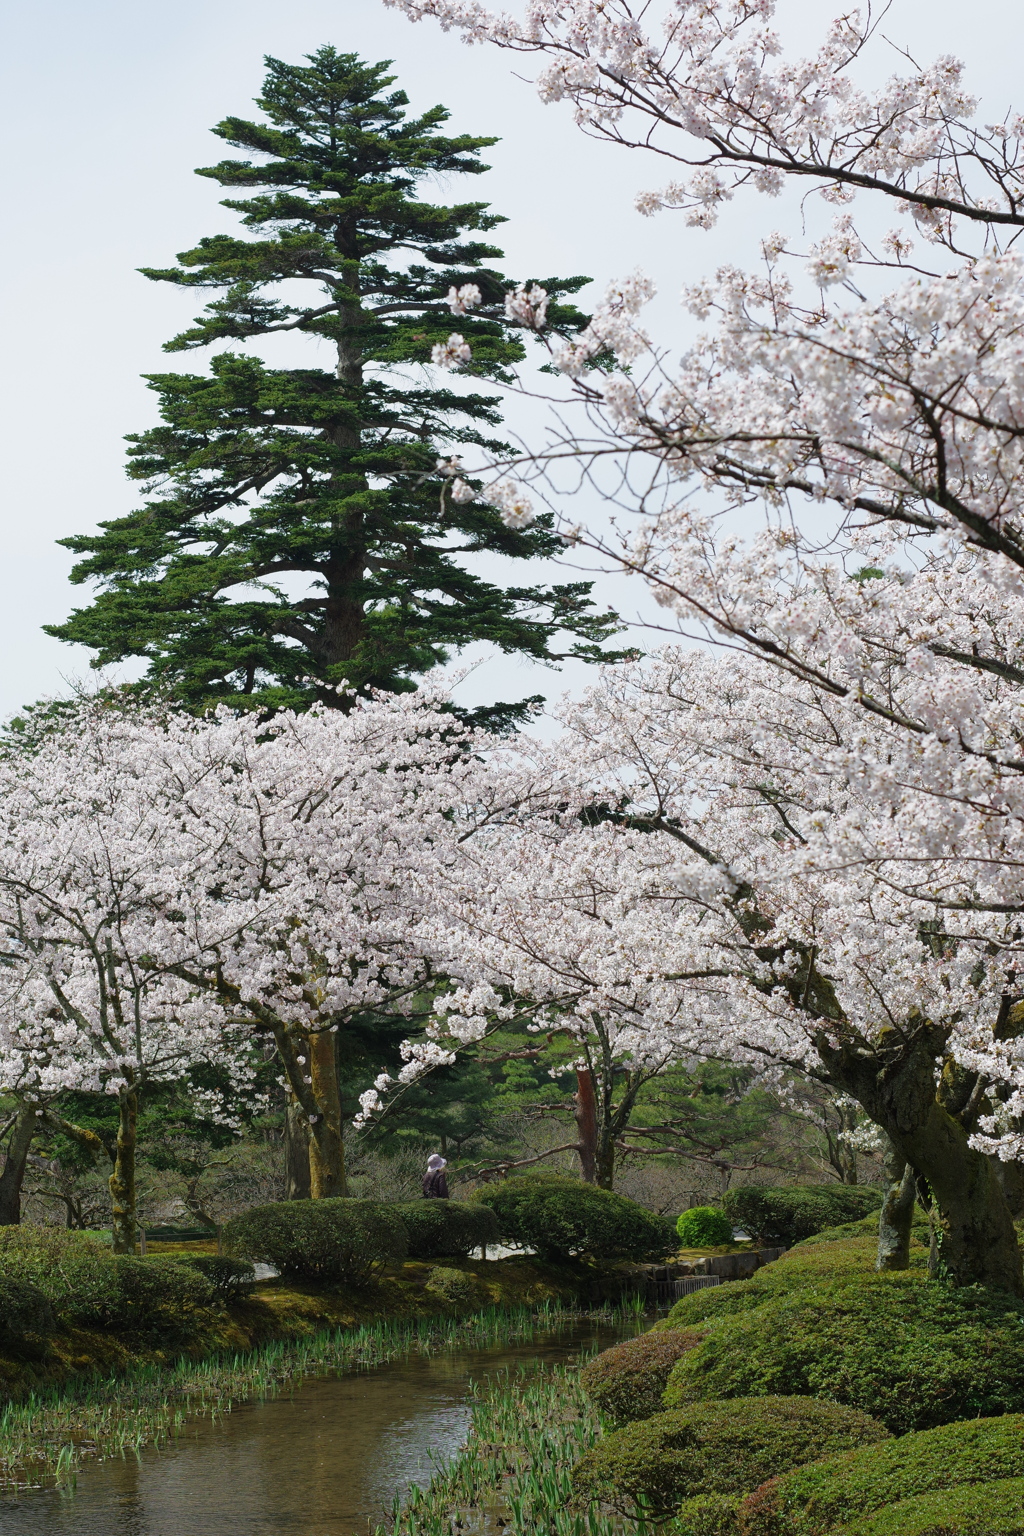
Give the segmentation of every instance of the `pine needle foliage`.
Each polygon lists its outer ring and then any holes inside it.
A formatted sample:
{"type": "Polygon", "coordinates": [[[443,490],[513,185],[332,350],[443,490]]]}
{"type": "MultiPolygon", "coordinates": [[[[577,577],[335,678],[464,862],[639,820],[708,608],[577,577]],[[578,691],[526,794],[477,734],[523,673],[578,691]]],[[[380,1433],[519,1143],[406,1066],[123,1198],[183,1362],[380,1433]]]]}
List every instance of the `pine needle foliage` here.
{"type": "MultiPolygon", "coordinates": [[[[501,451],[499,398],[474,381],[510,382],[530,333],[504,309],[512,281],[488,264],[502,253],[482,237],[504,220],[479,202],[436,204],[419,197],[423,183],[485,171],[479,155],[495,139],[442,133],[449,114],[441,105],[413,118],[387,67],[324,46],[299,66],[268,58],[259,122],[229,116],[212,131],[243,155],[198,171],[232,192],[223,205],[240,215],[245,234],[204,237],[169,268],[142,268],[147,277],[212,294],[203,314],[164,348],[173,352],[296,334],[311,342],[308,367],[280,367],[238,348],[216,352],[207,372],[147,375],[160,403],[161,425],[129,437],[129,474],[146,487],[143,507],[63,543],[80,556],[71,580],[99,585],[94,601],[48,632],[95,649],[97,667],[137,656],[149,660],[148,681],[188,706],[301,707],[316,698],[337,703],[340,689],[399,688],[474,640],[548,662],[570,655],[596,659],[617,620],[593,608],[589,584],[500,586],[469,567],[480,554],[528,560],[553,554],[560,546],[547,520],[516,531],[482,500],[456,502],[438,464],[470,447],[501,451]],[[431,354],[457,329],[473,349],[465,381],[431,367],[431,354]],[[477,285],[482,301],[470,314],[453,317],[446,295],[466,284],[477,285]]],[[[571,335],[586,322],[569,300],[587,279],[540,279],[549,293],[548,332],[571,335]]]]}

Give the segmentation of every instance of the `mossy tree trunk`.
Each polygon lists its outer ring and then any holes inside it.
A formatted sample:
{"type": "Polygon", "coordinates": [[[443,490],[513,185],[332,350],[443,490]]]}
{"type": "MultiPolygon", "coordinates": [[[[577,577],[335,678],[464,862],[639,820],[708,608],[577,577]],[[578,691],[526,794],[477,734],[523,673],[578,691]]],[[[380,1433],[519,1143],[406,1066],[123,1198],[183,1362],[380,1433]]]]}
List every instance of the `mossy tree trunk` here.
{"type": "Polygon", "coordinates": [[[916,1198],[916,1178],[914,1170],[889,1140],[885,1166],[889,1181],[879,1216],[879,1237],[876,1270],[884,1272],[904,1270],[909,1267],[913,1215],[916,1198]]]}
{"type": "Polygon", "coordinates": [[[18,1108],[12,1128],[3,1170],[0,1174],[0,1225],[16,1225],[20,1223],[21,1211],[21,1191],[32,1141],[40,1122],[34,1104],[22,1103],[18,1108]]]}
{"type": "Polygon", "coordinates": [[[309,1051],[311,1088],[317,1107],[316,1117],[311,1123],[309,1140],[310,1194],[313,1199],[339,1197],[347,1194],[340,1096],[334,1036],[331,1031],[325,1030],[309,1036],[309,1051]]]}
{"type": "Polygon", "coordinates": [[[285,1166],[286,1200],[310,1199],[309,1119],[293,1093],[288,1091],[285,1117],[285,1166]]]}
{"type": "Polygon", "coordinates": [[[136,1166],[138,1095],[134,1085],[123,1085],[118,1093],[119,1116],[114,1165],[108,1182],[112,1206],[113,1252],[118,1253],[134,1253],[137,1239],[136,1166]]]}

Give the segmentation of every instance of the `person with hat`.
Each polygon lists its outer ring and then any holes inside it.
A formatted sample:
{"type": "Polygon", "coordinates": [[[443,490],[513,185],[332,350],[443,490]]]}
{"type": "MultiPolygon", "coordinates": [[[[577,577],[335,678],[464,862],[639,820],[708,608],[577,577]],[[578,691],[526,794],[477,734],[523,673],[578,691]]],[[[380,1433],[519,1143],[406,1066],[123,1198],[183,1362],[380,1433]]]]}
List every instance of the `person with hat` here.
{"type": "Polygon", "coordinates": [[[433,1154],[428,1158],[427,1170],[423,1179],[423,1194],[425,1198],[449,1199],[449,1193],[445,1174],[446,1160],[438,1154],[433,1154]]]}

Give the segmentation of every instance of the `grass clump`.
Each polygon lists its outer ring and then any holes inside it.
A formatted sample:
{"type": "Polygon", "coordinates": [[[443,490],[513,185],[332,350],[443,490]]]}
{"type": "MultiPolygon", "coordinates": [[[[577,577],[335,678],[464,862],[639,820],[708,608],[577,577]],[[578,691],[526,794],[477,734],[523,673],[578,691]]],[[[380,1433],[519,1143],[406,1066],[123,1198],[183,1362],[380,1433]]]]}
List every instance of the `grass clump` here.
{"type": "Polygon", "coordinates": [[[224,1228],[224,1241],[232,1255],[274,1265],[282,1274],[304,1280],[359,1284],[389,1263],[399,1263],[407,1256],[408,1232],[395,1208],[375,1200],[331,1199],[279,1202],[254,1207],[233,1218],[224,1228]]]}
{"type": "Polygon", "coordinates": [[[431,1270],[425,1286],[426,1291],[457,1311],[472,1311],[480,1306],[481,1288],[475,1276],[459,1269],[437,1266],[431,1270]]]}
{"type": "Polygon", "coordinates": [[[905,1283],[902,1276],[872,1275],[853,1283],[822,1283],[772,1295],[757,1309],[718,1319],[695,1349],[682,1356],[673,1369],[663,1398],[667,1409],[705,1400],[780,1394],[826,1398],[870,1413],[897,1435],[965,1418],[1011,1412],[1024,1401],[1024,1309],[1017,1299],[977,1288],[950,1289],[936,1284],[905,1283]]]}
{"type": "MultiPolygon", "coordinates": [[[[743,1536],[821,1536],[841,1528],[845,1533],[852,1523],[919,1497],[942,1495],[965,1486],[1024,1478],[1024,1414],[1007,1415],[952,1423],[796,1469],[765,1484],[744,1501],[741,1512],[743,1536]]],[[[903,1526],[889,1525],[894,1536],[903,1536],[903,1526]]],[[[944,1531],[960,1529],[956,1525],[935,1527],[944,1531]]]]}
{"type": "Polygon", "coordinates": [[[600,1260],[652,1260],[662,1258],[677,1248],[672,1223],[618,1194],[565,1177],[533,1174],[508,1178],[479,1190],[475,1198],[495,1212],[502,1238],[534,1249],[543,1260],[557,1261],[585,1255],[600,1260]]]}
{"type": "Polygon", "coordinates": [[[662,1411],[662,1396],[672,1369],[680,1357],[699,1343],[703,1335],[693,1330],[659,1330],[645,1333],[605,1350],[588,1363],[581,1372],[581,1384],[588,1397],[605,1417],[619,1425],[649,1418],[662,1411]]]}
{"type": "Polygon", "coordinates": [[[677,1511],[682,1501],[705,1495],[743,1495],[774,1475],[824,1455],[886,1438],[886,1430],[870,1417],[853,1409],[807,1397],[785,1396],[707,1402],[663,1413],[609,1434],[582,1458],[572,1477],[578,1499],[608,1506],[629,1519],[650,1515],[661,1521],[677,1511]]]}

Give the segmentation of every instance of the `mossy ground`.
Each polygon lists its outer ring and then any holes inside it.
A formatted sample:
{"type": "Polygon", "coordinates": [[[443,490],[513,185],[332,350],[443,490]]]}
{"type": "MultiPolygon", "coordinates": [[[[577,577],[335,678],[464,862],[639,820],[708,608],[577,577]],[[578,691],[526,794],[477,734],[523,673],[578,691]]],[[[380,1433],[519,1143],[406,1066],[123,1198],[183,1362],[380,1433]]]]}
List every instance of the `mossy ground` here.
{"type": "MultiPolygon", "coordinates": [[[[481,1307],[539,1306],[546,1302],[587,1303],[618,1299],[629,1286],[625,1271],[582,1264],[547,1264],[529,1257],[484,1261],[453,1258],[440,1261],[414,1261],[388,1270],[364,1287],[310,1285],[282,1278],[260,1282],[250,1296],[197,1319],[194,1334],[185,1347],[166,1351],[103,1331],[66,1328],[51,1336],[40,1359],[0,1355],[0,1399],[14,1399],[40,1385],[59,1383],[85,1375],[114,1373],[144,1364],[166,1364],[177,1358],[198,1360],[221,1351],[243,1352],[273,1340],[304,1339],[325,1328],[349,1328],[379,1320],[407,1321],[446,1315],[451,1309],[426,1285],[437,1262],[474,1276],[481,1307]]],[[[151,1243],[149,1253],[216,1252],[215,1243],[151,1243]]]]}

